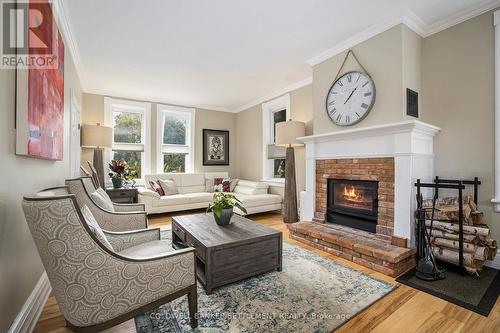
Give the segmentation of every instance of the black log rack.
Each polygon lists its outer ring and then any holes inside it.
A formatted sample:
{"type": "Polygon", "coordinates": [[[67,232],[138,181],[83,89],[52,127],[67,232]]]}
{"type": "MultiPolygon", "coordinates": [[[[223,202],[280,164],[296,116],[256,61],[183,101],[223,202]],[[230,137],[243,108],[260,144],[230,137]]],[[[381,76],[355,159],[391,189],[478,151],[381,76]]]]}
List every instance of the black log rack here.
{"type": "Polygon", "coordinates": [[[433,183],[422,183],[419,178],[415,184],[417,191],[417,210],[416,214],[417,220],[417,251],[418,259],[420,259],[424,253],[425,239],[425,230],[426,226],[425,222],[426,218],[425,209],[422,205],[422,188],[430,188],[434,189],[434,196],[438,198],[440,189],[458,190],[458,201],[459,209],[458,220],[445,221],[452,223],[458,223],[459,227],[459,261],[457,267],[463,273],[467,272],[463,264],[463,228],[464,224],[463,207],[463,198],[466,185],[473,185],[473,196],[475,204],[478,205],[478,188],[481,183],[477,177],[472,180],[465,180],[443,179],[436,176],[433,183]]]}

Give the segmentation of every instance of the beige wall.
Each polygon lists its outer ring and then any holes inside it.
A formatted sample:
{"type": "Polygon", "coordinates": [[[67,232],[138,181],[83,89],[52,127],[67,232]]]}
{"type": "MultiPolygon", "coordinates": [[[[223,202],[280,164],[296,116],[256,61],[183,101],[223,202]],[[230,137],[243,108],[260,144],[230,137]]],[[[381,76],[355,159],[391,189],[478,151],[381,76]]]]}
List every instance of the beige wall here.
{"type": "Polygon", "coordinates": [[[493,11],[489,12],[424,39],[423,44],[423,97],[424,121],[439,126],[444,130],[436,137],[434,147],[436,156],[435,163],[436,174],[443,177],[464,178],[479,177],[483,183],[480,188],[480,209],[486,213],[486,220],[492,229],[494,238],[500,240],[500,214],[493,212],[493,207],[490,201],[493,196],[494,180],[494,42],[493,11]]]}
{"type": "Polygon", "coordinates": [[[44,270],[26,223],[21,207],[22,196],[44,188],[62,184],[70,174],[69,155],[69,129],[71,92],[74,93],[79,102],[81,98],[81,87],[70,54],[66,47],[65,58],[65,77],[64,81],[65,103],[64,161],[51,161],[15,156],[15,70],[0,69],[0,154],[1,158],[0,173],[3,177],[0,189],[0,199],[4,204],[4,213],[0,212],[0,278],[0,332],[6,332],[9,327],[32,291],[44,270]]]}
{"type": "MultiPolygon", "coordinates": [[[[237,114],[237,144],[240,179],[259,180],[263,179],[262,164],[263,155],[262,150],[262,104],[259,104],[237,114]]],[[[308,85],[290,92],[290,103],[291,119],[306,122],[306,135],[312,134],[313,125],[312,122],[313,115],[312,102],[312,85],[308,85]]],[[[295,149],[297,191],[302,191],[305,187],[305,154],[303,146],[295,149]]],[[[281,189],[272,188],[273,193],[282,193],[281,189]]]]}
{"type": "MultiPolygon", "coordinates": [[[[313,67],[314,134],[318,134],[328,132],[389,123],[410,119],[403,107],[405,101],[403,92],[406,88],[405,84],[409,83],[419,89],[419,84],[415,82],[419,77],[418,70],[412,68],[418,62],[416,57],[408,57],[409,52],[405,52],[407,63],[403,63],[404,49],[418,49],[418,36],[402,25],[398,25],[372,38],[357,45],[352,48],[361,63],[373,78],[376,88],[376,100],[373,108],[364,120],[357,124],[349,127],[342,127],[334,124],[328,116],[325,110],[325,99],[345,56],[346,52],[337,55],[313,67]]],[[[360,66],[350,56],[342,72],[343,73],[352,70],[361,70],[360,66]]]]}
{"type": "MultiPolygon", "coordinates": [[[[195,114],[195,172],[204,172],[227,171],[231,177],[238,177],[238,160],[236,154],[236,114],[232,113],[215,111],[203,109],[196,109],[195,114]],[[230,136],[230,166],[202,166],[202,128],[212,129],[229,130],[230,136]]],[[[82,118],[82,123],[104,123],[104,96],[100,95],[83,93],[82,118]]],[[[156,173],[157,149],[156,140],[157,118],[157,103],[151,102],[151,126],[150,139],[152,143],[151,148],[151,158],[150,162],[152,173],[156,173]]],[[[92,161],[93,149],[82,149],[82,165],[88,161],[92,161]]]]}

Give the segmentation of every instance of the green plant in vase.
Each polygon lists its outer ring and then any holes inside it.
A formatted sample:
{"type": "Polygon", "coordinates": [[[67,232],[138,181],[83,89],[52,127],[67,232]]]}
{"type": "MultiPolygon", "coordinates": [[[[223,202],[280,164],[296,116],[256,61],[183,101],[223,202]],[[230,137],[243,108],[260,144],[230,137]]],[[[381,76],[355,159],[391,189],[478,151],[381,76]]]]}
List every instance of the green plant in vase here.
{"type": "Polygon", "coordinates": [[[228,193],[216,192],[218,193],[214,193],[213,201],[207,209],[207,212],[213,212],[214,219],[218,225],[226,225],[230,224],[231,219],[233,212],[234,207],[236,207],[246,214],[247,210],[243,206],[242,202],[238,199],[237,199],[235,195],[228,193]]]}

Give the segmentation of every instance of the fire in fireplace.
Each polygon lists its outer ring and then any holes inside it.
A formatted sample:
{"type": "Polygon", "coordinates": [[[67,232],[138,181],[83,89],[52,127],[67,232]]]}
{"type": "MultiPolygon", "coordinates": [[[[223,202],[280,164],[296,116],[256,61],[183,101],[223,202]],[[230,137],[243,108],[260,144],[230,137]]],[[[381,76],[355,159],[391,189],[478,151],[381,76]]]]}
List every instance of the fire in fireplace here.
{"type": "Polygon", "coordinates": [[[378,181],[372,181],[352,180],[340,179],[328,179],[327,194],[327,212],[325,218],[327,222],[348,226],[354,228],[371,232],[376,232],[377,219],[378,215],[378,181]]]}

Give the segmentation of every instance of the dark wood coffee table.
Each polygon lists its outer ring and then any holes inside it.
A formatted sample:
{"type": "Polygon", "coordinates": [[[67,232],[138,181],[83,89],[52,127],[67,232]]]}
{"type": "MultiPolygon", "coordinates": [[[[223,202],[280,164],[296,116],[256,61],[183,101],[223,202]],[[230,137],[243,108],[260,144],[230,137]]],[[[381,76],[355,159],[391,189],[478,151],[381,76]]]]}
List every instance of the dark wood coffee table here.
{"type": "Polygon", "coordinates": [[[172,217],[172,237],[174,247],[179,248],[190,246],[196,249],[197,264],[196,271],[199,280],[209,295],[214,288],[250,277],[259,274],[276,269],[281,272],[282,266],[282,232],[260,225],[246,218],[236,215],[232,217],[232,224],[225,226],[220,226],[216,224],[212,214],[198,214],[172,217]]]}

